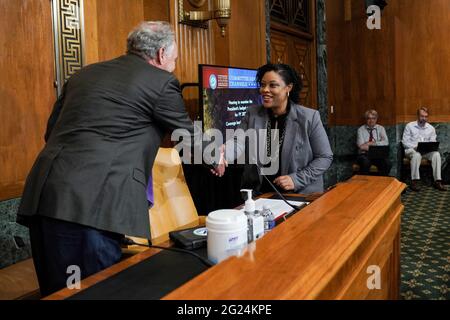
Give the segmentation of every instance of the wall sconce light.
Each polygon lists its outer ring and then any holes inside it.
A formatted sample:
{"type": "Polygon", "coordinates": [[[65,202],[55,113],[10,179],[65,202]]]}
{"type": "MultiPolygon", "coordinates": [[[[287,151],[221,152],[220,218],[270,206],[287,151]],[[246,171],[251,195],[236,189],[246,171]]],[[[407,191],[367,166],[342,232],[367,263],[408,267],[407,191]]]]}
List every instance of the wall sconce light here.
{"type": "MultiPolygon", "coordinates": [[[[226,34],[226,27],[231,16],[231,0],[213,0],[213,10],[203,11],[184,11],[184,0],[178,0],[179,19],[179,23],[181,23],[203,28],[208,28],[207,21],[215,19],[221,29],[221,35],[224,37],[226,34]]],[[[196,8],[199,8],[205,4],[206,0],[188,0],[191,5],[196,8]]]]}

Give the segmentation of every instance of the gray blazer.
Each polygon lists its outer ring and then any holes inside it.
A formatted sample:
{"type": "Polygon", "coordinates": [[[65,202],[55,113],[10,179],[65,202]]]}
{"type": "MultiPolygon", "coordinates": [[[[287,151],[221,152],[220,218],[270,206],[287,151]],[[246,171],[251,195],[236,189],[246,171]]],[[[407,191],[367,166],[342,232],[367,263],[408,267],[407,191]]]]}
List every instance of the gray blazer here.
{"type": "MultiPolygon", "coordinates": [[[[281,175],[289,175],[294,182],[295,188],[294,192],[303,193],[307,194],[317,192],[323,192],[323,175],[330,166],[333,159],[333,155],[327,135],[322,124],[319,112],[315,110],[311,109],[292,103],[289,114],[286,119],[286,129],[285,138],[281,152],[281,175]]],[[[245,130],[253,128],[257,130],[266,129],[269,118],[267,110],[262,106],[249,108],[239,128],[245,130]]],[[[243,173],[242,182],[243,187],[258,190],[261,186],[263,177],[259,175],[256,167],[251,165],[246,165],[243,173]]],[[[235,152],[226,154],[228,162],[233,162],[233,160],[240,157],[245,150],[244,144],[236,139],[227,141],[227,149],[235,150],[235,152]]]]}

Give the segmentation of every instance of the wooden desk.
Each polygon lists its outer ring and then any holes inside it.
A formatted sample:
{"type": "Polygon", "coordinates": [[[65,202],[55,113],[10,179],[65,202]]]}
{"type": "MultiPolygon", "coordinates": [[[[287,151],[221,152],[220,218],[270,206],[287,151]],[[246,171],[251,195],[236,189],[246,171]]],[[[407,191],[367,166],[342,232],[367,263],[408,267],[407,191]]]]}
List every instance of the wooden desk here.
{"type": "Polygon", "coordinates": [[[165,297],[165,299],[395,299],[399,297],[400,274],[400,219],[403,208],[400,197],[405,185],[392,178],[382,177],[356,176],[346,183],[342,183],[256,242],[256,249],[251,258],[250,252],[240,258],[233,257],[210,269],[165,297]],[[369,275],[366,270],[371,266],[378,266],[381,271],[381,290],[369,290],[367,286],[369,275]]]}
{"type": "MultiPolygon", "coordinates": [[[[340,184],[297,214],[278,226],[272,231],[256,242],[256,247],[253,253],[248,252],[242,257],[233,257],[209,269],[169,294],[163,299],[343,299],[397,299],[399,295],[400,273],[400,219],[403,208],[400,197],[405,185],[393,178],[383,177],[355,176],[347,182],[340,184]],[[374,275],[367,270],[372,266],[380,267],[381,289],[370,290],[367,285],[369,277],[374,275]]],[[[150,249],[82,281],[82,290],[126,268],[154,255],[158,250],[150,249]]],[[[78,292],[64,289],[46,299],[64,299],[78,292]]]]}

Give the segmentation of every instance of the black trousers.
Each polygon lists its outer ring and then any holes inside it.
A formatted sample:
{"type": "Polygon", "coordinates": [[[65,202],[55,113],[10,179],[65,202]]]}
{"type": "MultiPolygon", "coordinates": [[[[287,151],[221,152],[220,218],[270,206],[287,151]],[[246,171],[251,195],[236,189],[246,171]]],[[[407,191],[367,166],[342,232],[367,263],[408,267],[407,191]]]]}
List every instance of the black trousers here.
{"type": "Polygon", "coordinates": [[[123,236],[118,234],[99,230],[73,223],[40,216],[33,216],[30,221],[30,236],[33,259],[40,287],[42,297],[49,295],[67,286],[75,284],[73,280],[77,277],[76,272],[79,271],[79,276],[80,280],[100,271],[120,261],[122,255],[120,246],[123,236]]]}
{"type": "Polygon", "coordinates": [[[369,157],[365,154],[360,154],[357,159],[357,162],[360,167],[360,173],[365,175],[369,175],[370,173],[370,169],[371,165],[375,165],[378,169],[380,175],[384,176],[388,176],[392,166],[389,160],[390,159],[369,159],[369,157]]]}

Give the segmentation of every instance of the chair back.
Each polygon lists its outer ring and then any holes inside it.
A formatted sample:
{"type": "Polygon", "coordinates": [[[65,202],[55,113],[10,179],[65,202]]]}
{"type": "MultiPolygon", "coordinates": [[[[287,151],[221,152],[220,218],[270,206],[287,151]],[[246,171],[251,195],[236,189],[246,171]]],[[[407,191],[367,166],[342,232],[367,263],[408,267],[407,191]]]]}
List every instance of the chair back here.
{"type": "Polygon", "coordinates": [[[172,148],[160,148],[156,157],[152,172],[154,199],[154,205],[149,211],[152,240],[154,244],[168,240],[168,232],[185,227],[195,226],[198,225],[199,217],[184,176],[181,160],[177,151],[172,148]]]}

